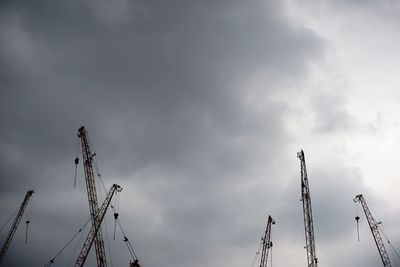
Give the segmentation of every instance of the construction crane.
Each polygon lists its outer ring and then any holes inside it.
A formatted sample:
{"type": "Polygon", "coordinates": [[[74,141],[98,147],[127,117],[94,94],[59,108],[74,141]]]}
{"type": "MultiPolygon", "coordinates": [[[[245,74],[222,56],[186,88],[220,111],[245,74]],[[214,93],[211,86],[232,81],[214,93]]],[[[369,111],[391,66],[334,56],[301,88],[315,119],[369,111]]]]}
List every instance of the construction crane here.
{"type": "MultiPolygon", "coordinates": [[[[375,220],[372,215],[364,198],[362,194],[361,194],[354,196],[356,197],[352,200],[356,203],[359,202],[362,206],[366,217],[370,227],[371,232],[373,236],[384,267],[390,267],[393,265],[391,265],[389,257],[387,253],[382,239],[379,230],[378,226],[380,223],[375,220]]],[[[356,219],[358,223],[359,218],[358,215],[356,219]]]]}
{"type": "Polygon", "coordinates": [[[114,184],[111,188],[104,201],[101,207],[95,215],[94,225],[93,223],[91,227],[91,228],[82,248],[82,249],[75,264],[75,267],[81,267],[83,266],[85,262],[91,247],[93,243],[98,235],[98,232],[100,232],[100,227],[110,203],[113,196],[115,192],[121,192],[122,188],[118,185],[114,184]]]}
{"type": "MultiPolygon", "coordinates": [[[[97,220],[98,204],[96,190],[95,177],[94,179],[93,160],[95,154],[92,154],[90,147],[89,139],[86,131],[83,125],[78,131],[78,136],[81,140],[82,155],[85,175],[86,184],[89,206],[91,217],[92,228],[98,224],[97,220]]],[[[100,223],[99,228],[94,239],[97,263],[97,267],[106,267],[107,265],[106,255],[102,233],[100,223]]],[[[75,162],[77,165],[77,161],[75,158],[75,162]]]]}
{"type": "Polygon", "coordinates": [[[272,224],[275,224],[275,221],[269,214],[267,224],[264,237],[262,239],[262,246],[263,244],[261,259],[260,263],[260,267],[267,267],[268,257],[269,252],[272,248],[271,233],[271,228],[272,224]]]}
{"type": "Polygon", "coordinates": [[[26,194],[24,199],[18,211],[16,218],[15,218],[10,230],[1,249],[0,254],[0,264],[1,264],[4,258],[12,240],[16,231],[20,221],[31,197],[34,192],[33,190],[29,190],[26,194]]]}
{"type": "Polygon", "coordinates": [[[307,173],[304,153],[302,149],[301,151],[297,153],[297,157],[300,159],[301,165],[301,200],[303,204],[304,223],[305,231],[306,245],[305,247],[307,254],[308,267],[317,267],[318,260],[316,256],[315,245],[315,238],[314,233],[312,212],[310,191],[309,186],[307,173]]]}

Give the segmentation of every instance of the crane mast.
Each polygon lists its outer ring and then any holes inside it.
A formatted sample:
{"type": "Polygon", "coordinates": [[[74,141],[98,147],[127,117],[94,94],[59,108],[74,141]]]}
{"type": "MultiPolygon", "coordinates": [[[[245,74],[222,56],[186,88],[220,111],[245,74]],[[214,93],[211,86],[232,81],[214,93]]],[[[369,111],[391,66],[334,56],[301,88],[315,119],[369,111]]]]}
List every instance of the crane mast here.
{"type": "Polygon", "coordinates": [[[371,232],[373,236],[380,255],[384,267],[390,267],[392,266],[385,248],[383,241],[379,232],[378,224],[379,224],[373,217],[364,198],[362,194],[358,194],[360,195],[356,195],[356,196],[353,200],[355,203],[360,202],[363,208],[366,217],[370,227],[371,232]]]}
{"type": "Polygon", "coordinates": [[[315,247],[315,240],[314,233],[312,212],[310,191],[309,186],[307,173],[304,153],[302,149],[301,151],[297,153],[297,157],[300,159],[301,165],[301,199],[303,206],[304,222],[306,243],[305,247],[307,254],[308,267],[317,267],[318,260],[316,256],[315,247]]]}
{"type": "Polygon", "coordinates": [[[91,247],[97,236],[100,231],[100,227],[110,203],[113,196],[115,192],[119,192],[123,190],[122,189],[119,185],[115,184],[111,187],[111,188],[104,201],[101,207],[95,215],[95,223],[93,224],[92,225],[88,235],[85,241],[81,251],[77,260],[75,264],[75,267],[81,267],[83,266],[85,262],[91,247]]]}
{"type": "MultiPolygon", "coordinates": [[[[87,132],[83,125],[78,131],[78,137],[81,139],[82,155],[84,167],[86,185],[88,198],[89,206],[91,217],[92,227],[98,224],[97,220],[98,206],[96,187],[93,168],[93,159],[96,154],[92,154],[88,137],[87,132]]],[[[95,247],[97,263],[97,267],[106,267],[107,265],[106,254],[100,225],[99,223],[99,228],[96,232],[94,243],[95,243],[95,247]]]]}
{"type": "Polygon", "coordinates": [[[260,267],[267,267],[268,257],[269,251],[272,247],[271,234],[271,228],[272,224],[275,224],[275,222],[269,214],[267,224],[264,237],[262,239],[262,243],[263,245],[261,259],[260,263],[260,267]]]}
{"type": "Polygon", "coordinates": [[[33,190],[29,190],[26,194],[24,199],[20,207],[16,217],[7,236],[3,245],[0,252],[0,264],[1,264],[9,247],[15,233],[25,210],[30,199],[30,198],[34,192],[33,190]]]}

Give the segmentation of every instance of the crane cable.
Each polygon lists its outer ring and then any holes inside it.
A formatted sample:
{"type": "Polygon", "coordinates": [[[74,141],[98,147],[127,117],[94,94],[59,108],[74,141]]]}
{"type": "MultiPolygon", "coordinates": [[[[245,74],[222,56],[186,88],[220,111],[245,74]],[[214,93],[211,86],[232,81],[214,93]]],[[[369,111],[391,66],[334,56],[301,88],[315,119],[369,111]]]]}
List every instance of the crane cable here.
{"type": "Polygon", "coordinates": [[[116,195],[114,206],[115,206],[115,210],[113,215],[114,217],[114,224],[113,239],[115,242],[116,232],[116,228],[117,220],[119,216],[119,212],[118,214],[119,208],[119,195],[116,195]]]}
{"type": "MultiPolygon", "coordinates": [[[[399,260],[400,260],[400,256],[396,249],[394,247],[389,240],[387,236],[384,232],[383,229],[382,225],[381,223],[378,227],[381,232],[389,245],[391,247],[392,251],[392,253],[393,251],[399,260]]],[[[394,258],[394,255],[393,256],[394,258]]]]}
{"type": "Polygon", "coordinates": [[[270,263],[271,263],[270,267],[272,267],[272,245],[270,248],[270,263]]]}
{"type": "Polygon", "coordinates": [[[252,262],[251,267],[254,267],[254,265],[260,253],[260,252],[262,245],[262,239],[261,239],[258,250],[256,252],[252,262]]]}
{"type": "Polygon", "coordinates": [[[74,159],[75,167],[74,184],[74,188],[76,187],[77,173],[77,168],[79,161],[79,137],[77,137],[76,142],[75,161],[74,159]]]}
{"type": "Polygon", "coordinates": [[[28,204],[28,205],[25,215],[26,228],[25,235],[25,245],[27,244],[28,236],[29,223],[31,222],[31,213],[33,198],[31,198],[29,203],[28,204]]]}
{"type": "MultiPolygon", "coordinates": [[[[397,260],[394,256],[393,253],[393,251],[399,260],[400,260],[400,256],[396,249],[394,247],[389,240],[386,234],[384,233],[382,223],[380,222],[378,222],[374,219],[376,227],[378,227],[378,228],[383,235],[387,242],[391,248],[392,250],[391,249],[392,256],[396,261],[397,263],[397,260]]],[[[358,206],[356,202],[356,211],[357,215],[355,218],[357,222],[357,233],[359,229],[358,226],[358,220],[360,219],[358,215],[358,206]]],[[[372,212],[371,215],[375,218],[379,218],[376,216],[372,215],[372,212]]],[[[359,232],[358,234],[358,242],[359,240],[359,232]]]]}
{"type": "MultiPolygon", "coordinates": [[[[392,253],[394,252],[398,259],[400,259],[400,256],[396,249],[393,246],[389,240],[387,236],[384,232],[383,229],[383,225],[381,220],[378,220],[374,219],[376,223],[377,228],[378,228],[383,235],[387,242],[391,248],[392,249],[392,253]]],[[[376,211],[372,214],[374,218],[381,218],[381,216],[376,216],[376,211]]],[[[394,259],[396,259],[393,254],[392,255],[394,259]]]]}
{"type": "Polygon", "coordinates": [[[85,223],[74,235],[55,256],[44,265],[45,267],[49,266],[54,263],[56,258],[63,252],[76,237],[78,234],[82,232],[82,231],[88,224],[91,220],[91,218],[89,218],[85,223]]]}
{"type": "MultiPolygon", "coordinates": [[[[103,189],[106,194],[107,190],[104,181],[99,171],[98,165],[97,162],[97,155],[95,152],[94,148],[92,147],[94,157],[94,161],[93,161],[96,171],[97,176],[99,181],[99,183],[101,186],[99,187],[101,200],[102,198],[103,200],[103,189]]],[[[106,220],[104,220],[104,224],[105,228],[107,242],[108,246],[107,245],[108,250],[111,267],[113,266],[112,256],[110,242],[108,232],[109,234],[106,222],[106,220]]],[[[116,197],[118,194],[117,190],[115,193],[116,197]]]]}
{"type": "Polygon", "coordinates": [[[81,233],[79,237],[78,242],[76,244],[72,254],[70,258],[67,266],[70,266],[72,264],[74,257],[76,253],[76,251],[80,243],[83,236],[83,233],[85,232],[81,231],[81,233]]]}
{"type": "Polygon", "coordinates": [[[5,223],[0,229],[0,234],[4,229],[15,216],[19,209],[19,207],[18,207],[9,218],[5,223]]]}
{"type": "MultiPolygon", "coordinates": [[[[122,234],[123,234],[124,238],[123,240],[126,244],[131,255],[134,260],[138,259],[133,247],[126,235],[124,231],[120,221],[118,218],[119,214],[117,211],[118,206],[116,206],[120,203],[117,201],[115,205],[115,207],[111,204],[110,206],[114,213],[114,217],[115,221],[118,225],[122,234]]],[[[92,148],[93,152],[93,155],[96,155],[94,158],[94,163],[96,170],[98,178],[99,178],[100,184],[104,191],[106,191],[106,187],[103,179],[100,173],[99,172],[97,161],[97,155],[94,150],[93,146],[92,148]]]]}
{"type": "Polygon", "coordinates": [[[359,227],[359,222],[360,218],[358,212],[358,207],[357,203],[355,203],[356,217],[355,217],[357,228],[357,238],[358,242],[360,242],[359,227]]]}
{"type": "Polygon", "coordinates": [[[105,228],[107,243],[109,245],[107,245],[109,256],[110,263],[111,267],[113,266],[111,251],[109,237],[108,232],[109,234],[108,230],[106,220],[103,220],[103,221],[105,228]]]}
{"type": "Polygon", "coordinates": [[[134,260],[138,259],[137,254],[136,254],[132,245],[129,240],[126,236],[125,231],[124,231],[120,221],[118,218],[117,223],[118,221],[118,225],[120,229],[120,230],[124,237],[124,240],[122,241],[125,241],[127,245],[129,251],[131,255],[134,260]]]}

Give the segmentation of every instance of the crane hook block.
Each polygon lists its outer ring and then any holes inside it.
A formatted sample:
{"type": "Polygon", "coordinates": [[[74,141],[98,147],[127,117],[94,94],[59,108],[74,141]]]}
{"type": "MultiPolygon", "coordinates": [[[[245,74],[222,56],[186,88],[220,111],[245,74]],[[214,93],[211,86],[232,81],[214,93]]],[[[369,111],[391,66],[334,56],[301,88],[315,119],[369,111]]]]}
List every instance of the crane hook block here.
{"type": "Polygon", "coordinates": [[[75,161],[74,161],[77,166],[79,162],[79,158],[75,158],[75,161]]]}

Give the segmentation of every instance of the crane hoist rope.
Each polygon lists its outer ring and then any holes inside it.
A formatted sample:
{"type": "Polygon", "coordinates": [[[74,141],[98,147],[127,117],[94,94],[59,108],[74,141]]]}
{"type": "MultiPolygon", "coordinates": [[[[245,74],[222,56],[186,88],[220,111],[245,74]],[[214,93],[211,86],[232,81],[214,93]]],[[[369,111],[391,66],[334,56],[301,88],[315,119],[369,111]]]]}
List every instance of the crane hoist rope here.
{"type": "Polygon", "coordinates": [[[259,244],[259,246],[254,256],[253,260],[251,264],[251,267],[254,267],[255,263],[257,260],[260,253],[260,251],[262,247],[262,242],[263,244],[262,239],[259,244]]]}
{"type": "MultiPolygon", "coordinates": [[[[47,267],[55,263],[55,261],[61,254],[72,242],[78,235],[83,233],[83,231],[82,230],[86,228],[86,227],[89,223],[91,220],[91,218],[88,218],[86,222],[83,225],[72,237],[56,254],[56,255],[45,264],[44,267],[47,267]]],[[[73,255],[75,252],[74,250],[74,252],[73,255]]],[[[69,264],[68,265],[69,267],[69,264]]]]}
{"type": "Polygon", "coordinates": [[[76,144],[75,159],[74,158],[75,167],[74,184],[74,188],[76,187],[77,173],[77,167],[79,163],[79,137],[77,137],[76,144]]]}
{"type": "MultiPolygon", "coordinates": [[[[383,230],[383,228],[381,224],[379,226],[380,233],[381,232],[384,237],[386,241],[389,245],[399,261],[400,261],[400,255],[393,245],[392,244],[383,230]]],[[[394,254],[393,257],[394,259],[394,254]]]]}
{"type": "Polygon", "coordinates": [[[7,220],[0,229],[0,234],[4,229],[10,222],[15,216],[17,213],[19,209],[19,207],[18,207],[7,220]]]}
{"type": "MultiPolygon", "coordinates": [[[[73,253],[71,255],[69,259],[68,264],[67,266],[71,266],[73,261],[74,261],[76,253],[78,248],[81,243],[82,238],[84,233],[84,231],[81,231],[78,239],[74,247],[73,253]]],[[[90,217],[88,220],[90,221],[90,217]]]]}
{"type": "Polygon", "coordinates": [[[118,218],[117,222],[121,232],[122,233],[124,237],[123,241],[126,242],[128,249],[134,261],[134,262],[138,262],[138,258],[136,253],[135,252],[133,247],[126,235],[121,223],[119,219],[118,218]]]}

